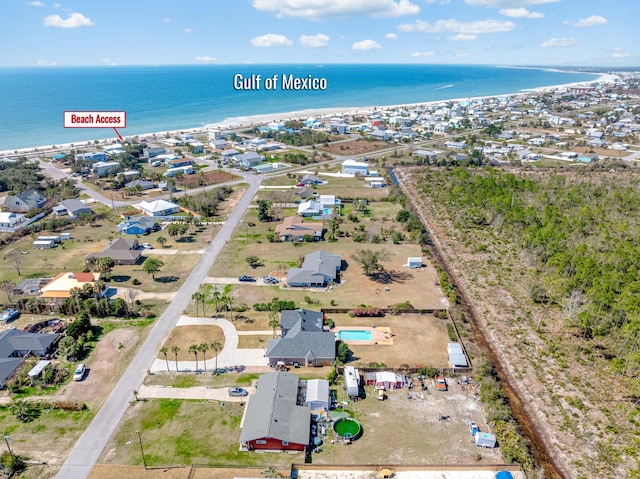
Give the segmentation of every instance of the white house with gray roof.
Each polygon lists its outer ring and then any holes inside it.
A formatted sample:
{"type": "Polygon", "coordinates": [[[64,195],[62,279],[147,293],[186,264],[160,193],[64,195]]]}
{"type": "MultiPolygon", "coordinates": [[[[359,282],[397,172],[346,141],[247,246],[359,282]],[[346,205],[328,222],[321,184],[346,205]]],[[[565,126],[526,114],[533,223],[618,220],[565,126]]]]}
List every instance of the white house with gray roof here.
{"type": "Polygon", "coordinates": [[[297,376],[289,373],[279,371],[261,375],[258,381],[255,394],[250,397],[245,414],[240,435],[241,450],[281,451],[285,450],[304,451],[309,444],[310,439],[311,411],[309,407],[298,404],[299,381],[297,376]]]}

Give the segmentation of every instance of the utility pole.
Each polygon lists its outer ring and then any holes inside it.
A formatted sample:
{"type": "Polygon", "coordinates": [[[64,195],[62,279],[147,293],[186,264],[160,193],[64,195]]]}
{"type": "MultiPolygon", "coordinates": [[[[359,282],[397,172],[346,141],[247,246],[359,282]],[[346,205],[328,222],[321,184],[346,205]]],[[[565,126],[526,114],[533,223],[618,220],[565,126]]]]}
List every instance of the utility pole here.
{"type": "Polygon", "coordinates": [[[11,436],[5,435],[4,436],[4,440],[5,440],[8,451],[13,459],[15,457],[10,447],[9,441],[10,437],[11,436]]]}
{"type": "Polygon", "coordinates": [[[136,431],[138,436],[141,453],[143,462],[143,464],[146,471],[147,467],[143,446],[140,431],[141,430],[138,430],[136,431]]]}

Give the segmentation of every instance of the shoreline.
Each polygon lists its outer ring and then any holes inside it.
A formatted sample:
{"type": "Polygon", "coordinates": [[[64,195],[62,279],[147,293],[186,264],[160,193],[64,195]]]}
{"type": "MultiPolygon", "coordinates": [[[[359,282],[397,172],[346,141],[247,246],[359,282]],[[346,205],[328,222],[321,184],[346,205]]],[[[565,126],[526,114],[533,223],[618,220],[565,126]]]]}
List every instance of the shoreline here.
{"type": "MultiPolygon", "coordinates": [[[[531,88],[512,93],[448,99],[409,103],[373,106],[311,108],[288,112],[260,114],[226,118],[221,121],[194,127],[189,127],[175,130],[126,135],[121,131],[124,141],[131,137],[148,137],[166,135],[176,135],[182,133],[203,133],[209,130],[216,129],[224,130],[240,128],[247,128],[275,121],[283,121],[313,117],[324,118],[334,116],[348,116],[358,114],[367,115],[379,110],[403,108],[415,108],[451,102],[482,100],[512,96],[524,96],[536,93],[559,90],[574,86],[582,86],[592,83],[611,83],[620,78],[616,75],[608,73],[592,73],[598,77],[590,81],[571,82],[555,85],[531,88]]],[[[118,138],[98,138],[76,142],[0,150],[0,156],[9,157],[15,155],[37,154],[47,152],[58,152],[73,149],[102,146],[119,142],[118,138]]],[[[540,69],[532,67],[517,67],[505,66],[499,68],[521,68],[540,69]]]]}

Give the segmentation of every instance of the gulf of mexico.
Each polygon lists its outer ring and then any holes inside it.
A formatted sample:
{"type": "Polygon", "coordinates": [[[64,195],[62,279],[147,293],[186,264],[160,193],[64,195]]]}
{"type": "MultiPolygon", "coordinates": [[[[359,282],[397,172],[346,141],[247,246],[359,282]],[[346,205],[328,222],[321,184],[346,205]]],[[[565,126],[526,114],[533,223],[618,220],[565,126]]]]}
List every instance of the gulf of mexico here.
{"type": "Polygon", "coordinates": [[[115,133],[109,130],[81,129],[63,129],[62,120],[64,110],[125,110],[127,114],[127,128],[121,132],[126,135],[199,127],[233,117],[335,107],[380,106],[512,93],[537,87],[592,80],[594,75],[531,69],[516,69],[479,66],[403,65],[259,65],[197,66],[68,67],[64,68],[0,68],[0,91],[4,95],[0,107],[0,150],[9,150],[36,146],[115,137],[115,133]],[[282,90],[282,75],[326,78],[327,88],[321,91],[295,90],[282,90]],[[233,78],[237,73],[248,79],[252,74],[261,76],[260,89],[250,91],[234,89],[233,78]],[[278,75],[277,88],[265,90],[265,79],[278,75]]]}

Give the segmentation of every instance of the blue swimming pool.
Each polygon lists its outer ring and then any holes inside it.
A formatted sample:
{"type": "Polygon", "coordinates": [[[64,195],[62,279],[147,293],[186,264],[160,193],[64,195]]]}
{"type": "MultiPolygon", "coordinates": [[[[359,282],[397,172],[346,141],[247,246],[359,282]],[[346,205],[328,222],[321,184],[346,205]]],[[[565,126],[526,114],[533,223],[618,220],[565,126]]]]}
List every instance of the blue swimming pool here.
{"type": "Polygon", "coordinates": [[[331,208],[324,208],[324,212],[326,215],[330,215],[332,212],[331,208]]]}
{"type": "Polygon", "coordinates": [[[339,339],[343,341],[372,341],[372,334],[371,330],[339,330],[338,335],[339,339]]]}

